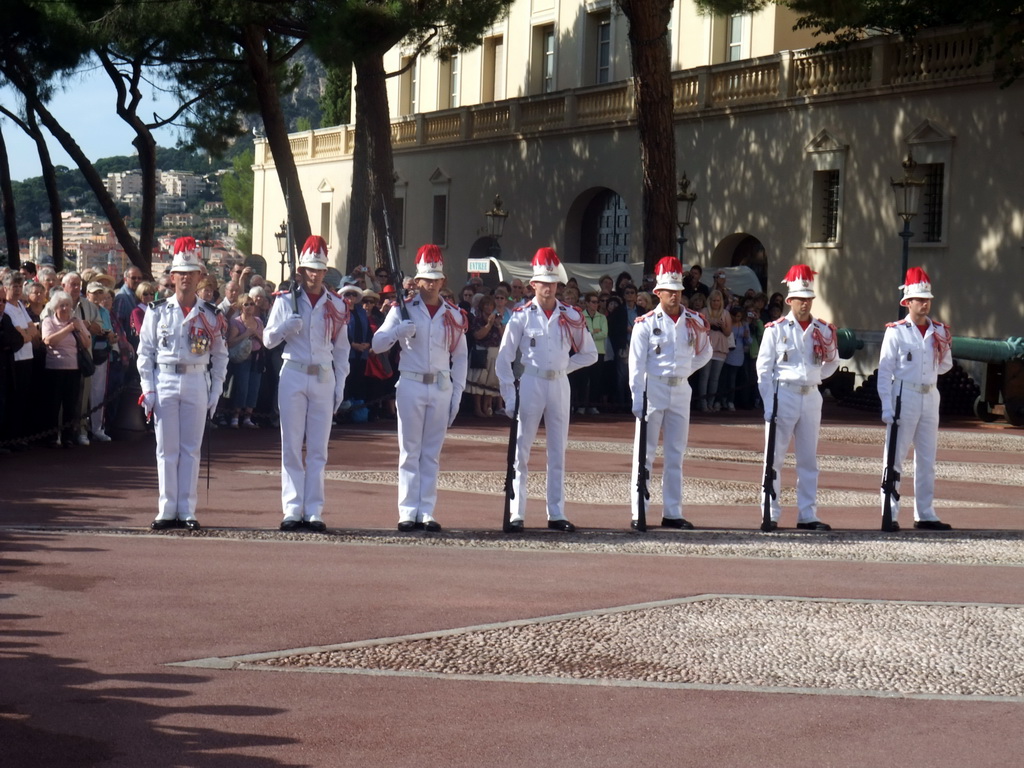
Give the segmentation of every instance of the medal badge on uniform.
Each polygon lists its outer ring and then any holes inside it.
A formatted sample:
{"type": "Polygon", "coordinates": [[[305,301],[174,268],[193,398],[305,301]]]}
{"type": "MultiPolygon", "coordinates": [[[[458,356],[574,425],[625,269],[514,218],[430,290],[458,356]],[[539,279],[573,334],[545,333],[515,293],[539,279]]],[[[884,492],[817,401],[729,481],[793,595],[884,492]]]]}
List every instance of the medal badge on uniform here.
{"type": "Polygon", "coordinates": [[[190,351],[194,355],[203,355],[209,351],[211,344],[211,340],[209,335],[206,330],[200,327],[198,328],[193,325],[190,329],[189,336],[190,351]]]}

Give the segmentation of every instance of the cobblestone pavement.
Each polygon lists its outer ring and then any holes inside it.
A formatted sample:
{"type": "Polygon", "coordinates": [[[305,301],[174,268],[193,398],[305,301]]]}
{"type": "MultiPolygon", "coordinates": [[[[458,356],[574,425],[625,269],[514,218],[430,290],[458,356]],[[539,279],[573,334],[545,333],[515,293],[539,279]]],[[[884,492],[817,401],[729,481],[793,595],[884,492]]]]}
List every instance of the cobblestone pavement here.
{"type": "MultiPolygon", "coordinates": [[[[872,423],[829,422],[822,428],[819,509],[838,529],[821,535],[789,529],[762,535],[756,527],[763,424],[751,418],[722,424],[694,419],[687,456],[685,502],[699,529],[628,532],[631,422],[600,419],[573,424],[567,462],[568,511],[581,528],[569,536],[536,526],[513,538],[499,532],[507,421],[453,429],[442,452],[441,492],[445,531],[399,535],[394,529],[397,448],[393,431],[363,428],[336,429],[328,468],[328,534],[279,532],[279,448],[274,432],[218,432],[209,493],[200,486],[201,532],[149,532],[156,497],[151,443],[112,444],[69,453],[39,451],[5,460],[17,475],[0,510],[0,758],[4,768],[45,765],[181,765],[215,768],[331,765],[379,768],[438,766],[787,766],[1016,766],[1024,744],[1019,724],[1024,702],[1024,467],[1024,434],[982,427],[942,431],[936,506],[957,528],[941,533],[912,530],[910,467],[906,472],[902,533],[877,531],[882,428],[872,423]]],[[[529,492],[533,525],[543,526],[543,437],[535,445],[529,492]]],[[[792,471],[783,474],[784,515],[792,515],[792,471]]],[[[659,504],[660,474],[651,480],[652,504],[659,504]]]]}

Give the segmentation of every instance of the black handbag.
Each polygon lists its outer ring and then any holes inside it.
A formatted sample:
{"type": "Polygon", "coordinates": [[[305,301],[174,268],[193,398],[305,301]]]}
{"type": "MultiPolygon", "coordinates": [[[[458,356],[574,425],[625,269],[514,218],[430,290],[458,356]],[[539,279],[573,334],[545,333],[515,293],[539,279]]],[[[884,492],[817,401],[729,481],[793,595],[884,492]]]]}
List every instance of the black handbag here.
{"type": "Polygon", "coordinates": [[[78,369],[82,376],[88,378],[95,374],[96,368],[91,353],[83,344],[77,333],[73,332],[76,341],[78,369]]]}
{"type": "Polygon", "coordinates": [[[111,347],[109,342],[106,337],[94,336],[92,340],[92,347],[91,354],[92,360],[95,366],[101,365],[107,361],[110,355],[111,347]]]}
{"type": "Polygon", "coordinates": [[[471,350],[469,356],[469,368],[474,369],[485,369],[487,366],[487,354],[488,350],[486,347],[474,346],[471,350]]]}

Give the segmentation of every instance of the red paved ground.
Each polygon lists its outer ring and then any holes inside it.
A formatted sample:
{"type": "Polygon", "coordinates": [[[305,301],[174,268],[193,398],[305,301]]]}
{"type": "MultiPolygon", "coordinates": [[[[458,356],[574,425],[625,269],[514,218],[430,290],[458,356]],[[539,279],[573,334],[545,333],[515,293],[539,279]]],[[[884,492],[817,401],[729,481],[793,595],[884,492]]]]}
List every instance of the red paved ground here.
{"type": "MultiPolygon", "coordinates": [[[[441,680],[359,675],[208,670],[166,666],[173,662],[389,636],[709,593],[727,593],[1024,604],[1024,569],[1003,567],[720,558],[340,544],[322,541],[236,540],[170,535],[93,535],[55,528],[144,529],[155,513],[155,471],[151,444],[144,441],[0,458],[5,488],[0,508],[0,766],[247,766],[754,766],[1020,766],[1024,702],[1001,703],[441,680]]],[[[211,489],[200,493],[200,519],[206,527],[274,529],[279,519],[277,478],[238,473],[241,468],[275,468],[278,462],[276,434],[216,432],[211,489]]],[[[974,484],[967,472],[962,483],[939,483],[943,498],[981,499],[1003,505],[942,514],[961,528],[1021,530],[1023,489],[974,484]]],[[[392,530],[395,488],[331,481],[328,522],[331,527],[392,530]]],[[[393,435],[346,429],[332,440],[331,468],[392,469],[398,455],[393,435]]],[[[440,495],[439,518],[450,528],[493,529],[500,524],[501,498],[445,491],[440,495]]],[[[442,469],[503,470],[504,450],[499,446],[451,440],[444,450],[442,469]]],[[[573,424],[571,439],[627,440],[631,426],[609,416],[573,424]]],[[[626,510],[575,504],[567,514],[582,525],[625,531],[626,510]]],[[[755,528],[758,510],[708,507],[690,515],[718,528],[755,528]]],[[[851,507],[822,513],[835,526],[876,530],[877,511],[851,507]]],[[[711,418],[697,417],[690,445],[722,448],[724,433],[711,418]]],[[[751,481],[749,467],[707,464],[688,471],[751,481]]],[[[821,480],[873,491],[878,479],[835,474],[821,480]]],[[[1008,427],[959,424],[983,440],[986,434],[1022,434],[1008,427]]],[[[856,413],[830,410],[825,423],[874,423],[856,413]]],[[[600,461],[611,472],[628,472],[628,458],[605,454],[600,461]]],[[[595,455],[572,452],[568,469],[586,472],[595,455]]],[[[870,447],[828,445],[828,452],[871,456],[870,447]]],[[[456,426],[504,434],[507,421],[456,426]]],[[[984,460],[1019,465],[1020,455],[992,452],[984,460]]],[[[533,502],[528,525],[541,525],[540,505],[533,502]]],[[[756,423],[750,416],[729,416],[730,421],[756,423]]]]}

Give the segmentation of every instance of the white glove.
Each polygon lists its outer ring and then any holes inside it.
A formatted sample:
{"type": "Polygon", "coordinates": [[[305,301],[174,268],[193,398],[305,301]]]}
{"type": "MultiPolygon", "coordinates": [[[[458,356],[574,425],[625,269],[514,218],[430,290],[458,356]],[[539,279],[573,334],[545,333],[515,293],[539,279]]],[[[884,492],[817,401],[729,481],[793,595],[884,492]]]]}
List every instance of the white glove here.
{"type": "Polygon", "coordinates": [[[510,389],[506,391],[502,391],[501,396],[505,406],[504,411],[509,418],[515,418],[516,395],[514,389],[510,389]]]}
{"type": "Polygon", "coordinates": [[[157,400],[156,392],[151,392],[144,393],[140,398],[139,404],[143,407],[148,419],[155,407],[157,400]]]}
{"type": "Polygon", "coordinates": [[[410,339],[414,337],[416,333],[416,326],[414,322],[410,320],[402,320],[396,331],[396,335],[397,339],[410,339]]]}
{"type": "Polygon", "coordinates": [[[461,402],[461,391],[457,396],[453,396],[451,401],[449,418],[448,423],[448,427],[451,427],[458,413],[461,402]]]}
{"type": "Polygon", "coordinates": [[[637,420],[641,419],[643,415],[643,405],[642,401],[634,401],[632,405],[632,412],[634,416],[637,420]]]}
{"type": "Polygon", "coordinates": [[[343,389],[336,389],[334,394],[333,407],[333,413],[337,413],[343,402],[344,396],[343,389]]]}
{"type": "Polygon", "coordinates": [[[282,332],[285,338],[291,337],[296,335],[302,331],[303,325],[301,317],[298,315],[292,315],[286,320],[281,325],[282,332]]]}
{"type": "Polygon", "coordinates": [[[218,386],[211,387],[211,389],[208,401],[208,412],[210,419],[213,419],[218,405],[221,393],[222,387],[218,386]]]}
{"type": "Polygon", "coordinates": [[[764,414],[764,419],[766,423],[771,421],[773,414],[772,409],[770,405],[766,404],[764,414]]]}
{"type": "Polygon", "coordinates": [[[892,411],[888,410],[883,410],[882,415],[882,421],[887,425],[891,425],[894,420],[894,415],[892,411]]]}

